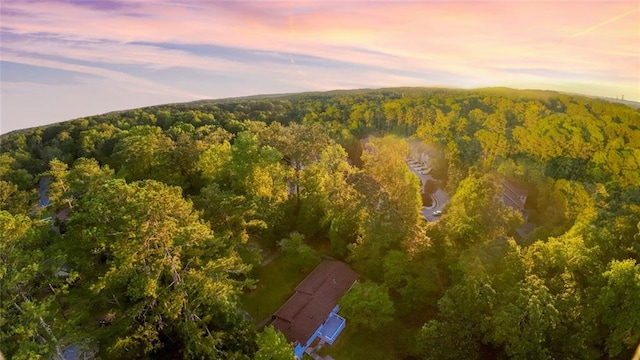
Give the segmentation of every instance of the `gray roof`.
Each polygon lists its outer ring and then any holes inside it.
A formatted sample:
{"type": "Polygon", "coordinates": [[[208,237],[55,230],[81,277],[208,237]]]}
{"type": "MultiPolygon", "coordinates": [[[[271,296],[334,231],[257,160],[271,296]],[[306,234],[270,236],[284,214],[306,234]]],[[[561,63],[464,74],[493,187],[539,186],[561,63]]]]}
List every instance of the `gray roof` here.
{"type": "Polygon", "coordinates": [[[504,204],[515,209],[519,211],[523,211],[526,200],[528,193],[525,189],[522,189],[510,182],[505,180],[503,183],[503,187],[502,200],[504,204]]]}

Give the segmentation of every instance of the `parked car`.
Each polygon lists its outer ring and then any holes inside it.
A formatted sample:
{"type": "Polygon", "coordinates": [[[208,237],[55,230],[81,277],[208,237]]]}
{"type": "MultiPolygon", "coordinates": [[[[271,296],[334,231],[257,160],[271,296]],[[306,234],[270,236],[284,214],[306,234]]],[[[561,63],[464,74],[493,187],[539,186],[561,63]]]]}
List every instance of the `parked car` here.
{"type": "Polygon", "coordinates": [[[435,211],[433,212],[433,216],[441,216],[443,212],[440,210],[435,211]]]}

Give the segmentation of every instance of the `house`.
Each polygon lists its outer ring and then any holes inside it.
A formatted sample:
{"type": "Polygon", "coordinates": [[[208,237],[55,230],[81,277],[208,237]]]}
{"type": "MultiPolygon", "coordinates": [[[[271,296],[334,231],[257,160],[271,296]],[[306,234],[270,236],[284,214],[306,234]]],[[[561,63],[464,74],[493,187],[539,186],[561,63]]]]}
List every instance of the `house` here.
{"type": "Polygon", "coordinates": [[[527,190],[519,188],[514,184],[506,180],[503,183],[503,191],[501,195],[501,201],[506,205],[524,214],[524,210],[527,196],[528,194],[527,190]]]}
{"type": "Polygon", "coordinates": [[[294,353],[297,358],[301,358],[305,350],[317,339],[332,344],[345,327],[346,320],[338,314],[339,308],[338,301],[351,287],[358,278],[358,274],[343,262],[332,260],[324,260],[296,287],[295,292],[273,315],[271,325],[276,329],[283,333],[287,340],[294,343],[294,353]]]}
{"type": "Polygon", "coordinates": [[[526,238],[537,226],[533,223],[528,221],[529,215],[529,211],[525,209],[525,205],[528,194],[527,190],[518,187],[509,181],[505,180],[503,183],[503,191],[500,197],[501,201],[506,205],[521,213],[523,218],[524,222],[520,227],[516,229],[517,238],[521,240],[526,238]]]}

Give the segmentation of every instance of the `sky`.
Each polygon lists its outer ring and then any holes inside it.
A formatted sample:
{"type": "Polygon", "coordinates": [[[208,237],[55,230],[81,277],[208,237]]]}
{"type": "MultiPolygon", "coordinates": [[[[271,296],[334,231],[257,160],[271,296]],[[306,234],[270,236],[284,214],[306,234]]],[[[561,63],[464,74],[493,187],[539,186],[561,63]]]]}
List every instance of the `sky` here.
{"type": "Polygon", "coordinates": [[[113,111],[167,103],[260,94],[403,86],[437,86],[471,88],[493,86],[534,89],[545,89],[640,101],[640,1],[442,1],[266,1],[262,0],[226,1],[154,1],[68,0],[62,1],[0,0],[0,133],[113,111]]]}

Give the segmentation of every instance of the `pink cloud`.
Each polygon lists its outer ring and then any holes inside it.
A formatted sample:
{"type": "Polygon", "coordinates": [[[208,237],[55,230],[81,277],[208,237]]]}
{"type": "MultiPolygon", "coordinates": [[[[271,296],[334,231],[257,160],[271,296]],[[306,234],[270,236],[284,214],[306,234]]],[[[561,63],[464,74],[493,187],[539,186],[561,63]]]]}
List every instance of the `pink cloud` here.
{"type": "MultiPolygon", "coordinates": [[[[5,3],[2,9],[23,12],[25,16],[3,16],[3,28],[19,34],[54,33],[59,41],[47,43],[46,38],[31,44],[3,44],[3,51],[25,52],[30,45],[46,53],[113,63],[133,63],[156,67],[182,66],[217,71],[251,72],[265,69],[258,64],[241,64],[181,51],[128,44],[133,41],[184,44],[206,44],[290,54],[294,63],[297,55],[305,55],[389,70],[408,69],[418,72],[439,72],[474,78],[479,82],[497,79],[511,82],[518,78],[528,82],[531,75],[505,74],[499,69],[516,68],[548,69],[554,73],[582,73],[596,81],[615,83],[620,78],[628,79],[621,85],[631,89],[640,82],[640,3],[635,1],[545,2],[486,2],[337,2],[311,1],[195,2],[183,3],[139,1],[130,9],[107,11],[60,2],[46,3],[17,2],[5,3]]],[[[268,71],[279,74],[290,72],[290,66],[271,65],[268,71]]],[[[367,70],[373,84],[375,76],[367,70]]],[[[298,71],[315,71],[300,67],[298,71]]],[[[636,98],[640,98],[640,90],[636,90],[636,98]]],[[[549,76],[549,83],[558,80],[549,76]]]]}

